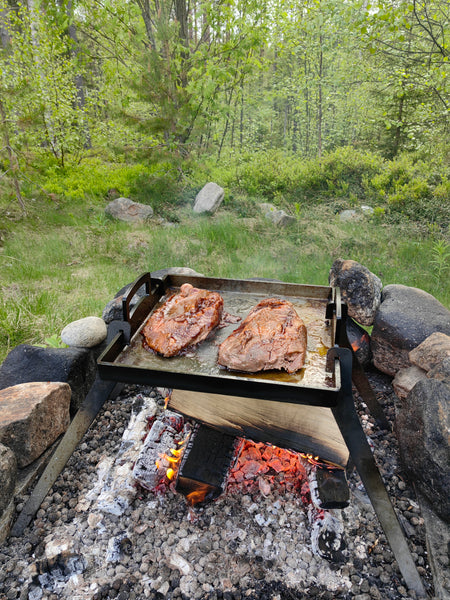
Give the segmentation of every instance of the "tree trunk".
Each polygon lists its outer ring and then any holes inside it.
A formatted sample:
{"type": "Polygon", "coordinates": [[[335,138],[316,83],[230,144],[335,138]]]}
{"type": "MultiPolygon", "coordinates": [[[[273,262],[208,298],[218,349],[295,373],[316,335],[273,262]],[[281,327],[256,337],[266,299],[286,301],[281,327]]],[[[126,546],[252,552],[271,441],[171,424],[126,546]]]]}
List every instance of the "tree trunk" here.
{"type": "Polygon", "coordinates": [[[9,172],[10,170],[16,197],[24,215],[26,215],[26,208],[21,194],[20,185],[17,177],[18,163],[11,146],[9,134],[8,121],[7,121],[5,108],[2,100],[0,98],[0,115],[2,126],[4,143],[7,151],[9,164],[9,172]]]}
{"type": "MultiPolygon", "coordinates": [[[[85,107],[85,86],[86,88],[84,77],[82,74],[78,73],[74,77],[74,81],[77,92],[77,107],[80,112],[80,117],[82,121],[81,126],[84,132],[85,139],[85,143],[84,145],[86,149],[91,148],[91,140],[88,125],[85,119],[81,117],[85,107]]],[[[73,9],[72,0],[69,0],[67,7],[67,14],[69,21],[67,33],[72,42],[71,52],[74,57],[78,57],[79,53],[79,45],[76,27],[73,20],[73,9]]]]}
{"type": "Polygon", "coordinates": [[[319,37],[320,48],[319,59],[319,70],[318,93],[318,150],[318,156],[320,160],[322,153],[322,117],[323,113],[322,104],[322,87],[323,65],[323,59],[322,38],[322,34],[319,37]]]}

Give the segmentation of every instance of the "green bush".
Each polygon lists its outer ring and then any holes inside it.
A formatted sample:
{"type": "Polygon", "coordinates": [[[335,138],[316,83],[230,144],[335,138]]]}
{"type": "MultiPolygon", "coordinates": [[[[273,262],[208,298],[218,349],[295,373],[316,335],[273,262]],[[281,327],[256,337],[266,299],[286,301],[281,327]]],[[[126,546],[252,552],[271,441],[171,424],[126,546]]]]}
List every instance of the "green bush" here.
{"type": "Polygon", "coordinates": [[[221,185],[225,185],[231,189],[268,200],[274,200],[283,197],[289,201],[301,199],[311,199],[311,193],[317,200],[320,195],[331,196],[346,196],[350,194],[365,197],[372,189],[367,182],[380,171],[383,165],[382,159],[374,154],[360,151],[350,147],[344,147],[327,154],[320,159],[306,159],[297,155],[287,154],[280,150],[271,150],[250,154],[242,155],[234,162],[229,159],[228,163],[222,160],[220,166],[211,168],[211,172],[221,176],[221,185]]]}
{"type": "Polygon", "coordinates": [[[373,153],[360,151],[350,146],[345,146],[325,155],[321,162],[321,171],[324,182],[324,186],[330,191],[342,195],[354,194],[364,198],[370,193],[369,183],[370,179],[378,174],[383,167],[383,159],[379,156],[373,153]]]}
{"type": "Polygon", "coordinates": [[[86,197],[101,199],[105,198],[109,190],[114,189],[119,194],[125,196],[130,195],[134,180],[145,171],[150,178],[151,172],[149,168],[141,164],[119,164],[109,162],[105,163],[99,158],[94,158],[86,158],[83,162],[63,167],[53,164],[47,167],[42,176],[42,187],[49,194],[53,194],[59,198],[70,200],[82,200],[86,197]]]}
{"type": "Polygon", "coordinates": [[[385,202],[391,221],[398,221],[406,218],[417,221],[425,221],[429,223],[438,223],[441,228],[447,227],[450,220],[450,186],[446,169],[443,164],[436,164],[430,161],[416,160],[413,155],[404,154],[391,161],[386,161],[383,170],[372,178],[370,182],[373,188],[385,202]]]}

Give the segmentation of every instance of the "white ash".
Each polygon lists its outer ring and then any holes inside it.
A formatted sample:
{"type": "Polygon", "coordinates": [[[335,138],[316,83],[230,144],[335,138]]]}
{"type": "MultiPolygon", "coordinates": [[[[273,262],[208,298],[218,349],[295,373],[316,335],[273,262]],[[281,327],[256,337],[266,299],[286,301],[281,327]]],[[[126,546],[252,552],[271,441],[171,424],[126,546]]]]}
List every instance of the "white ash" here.
{"type": "MultiPolygon", "coordinates": [[[[123,434],[119,450],[112,462],[110,457],[105,457],[99,464],[99,481],[101,488],[96,501],[96,509],[102,512],[106,512],[116,515],[122,515],[136,497],[136,489],[133,472],[133,466],[137,459],[141,450],[143,440],[148,429],[148,420],[156,414],[157,406],[153,398],[139,394],[137,397],[138,405],[142,402],[142,406],[138,412],[133,411],[126,429],[123,434]]],[[[91,497],[95,495],[97,486],[86,497],[91,497]]]]}
{"type": "MultiPolygon", "coordinates": [[[[157,496],[137,489],[119,514],[99,508],[98,499],[110,485],[123,463],[128,425],[143,408],[139,394],[153,398],[161,410],[164,400],[156,391],[129,385],[117,400],[108,402],[44,501],[34,520],[21,539],[9,539],[0,549],[0,599],[33,598],[87,600],[106,598],[131,599],[245,599],[308,599],[409,600],[415,597],[407,592],[390,549],[357,474],[349,476],[351,495],[350,506],[343,510],[326,513],[338,519],[345,538],[344,561],[334,562],[322,558],[314,547],[312,532],[315,520],[308,517],[312,504],[305,507],[299,493],[282,492],[275,487],[250,493],[225,493],[215,501],[201,508],[190,508],[183,497],[169,489],[157,496]],[[58,589],[36,580],[37,564],[43,572],[48,562],[44,549],[69,540],[71,551],[85,560],[83,571],[58,582],[58,589]]],[[[365,422],[374,445],[376,459],[396,508],[409,523],[411,530],[408,542],[419,570],[428,586],[431,580],[424,540],[423,524],[413,491],[403,484],[397,462],[395,436],[378,430],[371,416],[365,422]]],[[[385,409],[389,419],[394,416],[387,383],[385,409]]],[[[16,500],[23,504],[26,496],[16,500]]]]}
{"type": "Polygon", "coordinates": [[[188,434],[189,428],[184,426],[184,419],[179,415],[167,410],[162,415],[161,420],[156,420],[151,427],[140,450],[134,466],[132,470],[132,477],[145,489],[149,491],[154,491],[158,484],[165,479],[167,470],[170,466],[170,463],[166,457],[171,457],[171,449],[176,449],[178,444],[182,442],[188,434]]]}

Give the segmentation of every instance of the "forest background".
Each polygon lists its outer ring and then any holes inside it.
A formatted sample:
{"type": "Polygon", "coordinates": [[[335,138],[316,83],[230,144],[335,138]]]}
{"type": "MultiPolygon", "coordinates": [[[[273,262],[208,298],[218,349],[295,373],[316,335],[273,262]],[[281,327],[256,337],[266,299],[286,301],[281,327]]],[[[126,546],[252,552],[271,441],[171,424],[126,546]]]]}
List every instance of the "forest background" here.
{"type": "Polygon", "coordinates": [[[361,261],[388,282],[418,285],[450,305],[449,262],[450,258],[449,67],[450,3],[442,0],[205,0],[0,0],[0,125],[3,144],[0,159],[0,340],[3,346],[0,358],[17,342],[42,340],[72,318],[98,313],[112,294],[142,271],[183,264],[213,275],[238,277],[275,276],[290,281],[324,284],[331,261],[339,255],[361,261]],[[106,202],[118,194],[151,204],[158,215],[180,224],[176,232],[159,227],[135,228],[108,221],[103,213],[106,202]],[[224,213],[206,222],[184,211],[200,188],[211,179],[226,189],[224,213]],[[257,221],[257,204],[268,201],[298,217],[298,224],[282,234],[257,221]],[[343,208],[356,208],[369,203],[375,212],[363,225],[337,225],[335,217],[343,208]]]}

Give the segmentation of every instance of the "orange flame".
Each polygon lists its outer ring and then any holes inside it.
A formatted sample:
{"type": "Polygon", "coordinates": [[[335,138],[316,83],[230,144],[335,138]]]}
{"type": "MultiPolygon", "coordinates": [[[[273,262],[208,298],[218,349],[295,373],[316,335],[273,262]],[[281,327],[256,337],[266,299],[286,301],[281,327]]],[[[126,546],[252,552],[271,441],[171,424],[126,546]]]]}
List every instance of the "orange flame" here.
{"type": "Polygon", "coordinates": [[[356,352],[362,345],[364,343],[368,344],[369,342],[369,337],[367,333],[364,333],[360,338],[355,340],[351,342],[351,346],[354,352],[355,351],[356,352]]]}
{"type": "Polygon", "coordinates": [[[309,453],[300,453],[300,456],[304,459],[308,461],[311,465],[317,466],[324,467],[329,470],[333,470],[338,468],[337,466],[333,464],[323,460],[318,456],[313,456],[313,454],[309,453]]]}
{"type": "Polygon", "coordinates": [[[207,484],[200,484],[193,491],[186,495],[187,500],[192,506],[200,502],[204,501],[207,495],[211,491],[211,487],[207,484]]]}
{"type": "Polygon", "coordinates": [[[178,448],[170,448],[170,454],[164,453],[160,453],[159,458],[155,462],[156,467],[159,469],[166,468],[166,476],[169,481],[171,481],[175,479],[184,449],[183,447],[187,440],[189,436],[179,442],[177,442],[178,448]]]}

